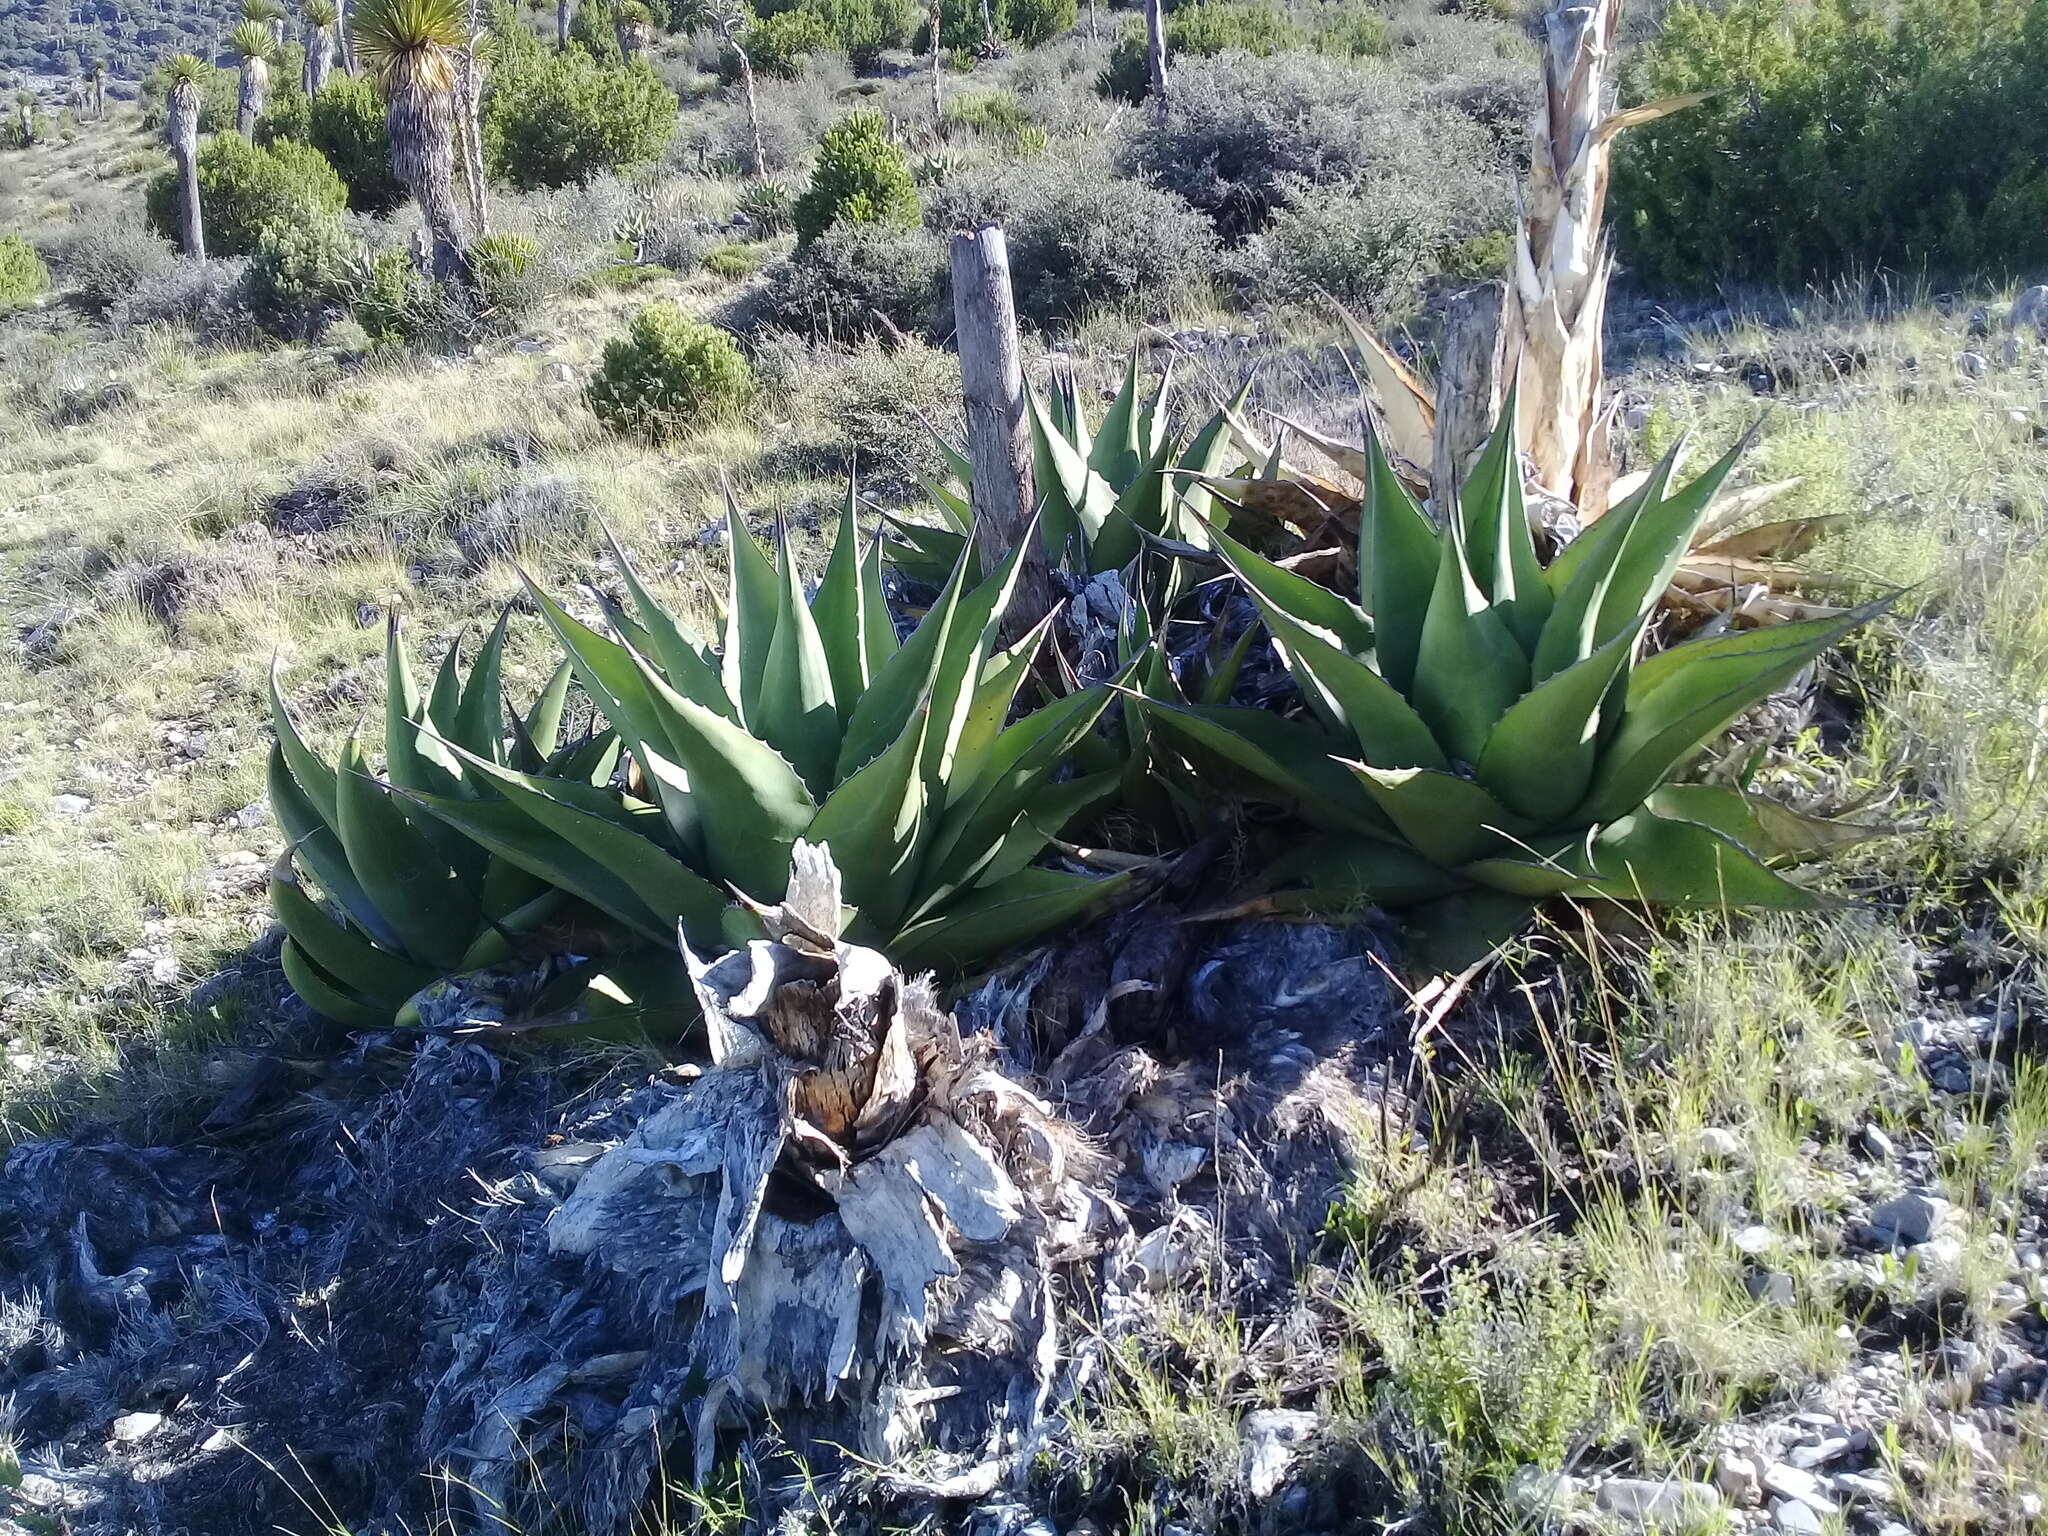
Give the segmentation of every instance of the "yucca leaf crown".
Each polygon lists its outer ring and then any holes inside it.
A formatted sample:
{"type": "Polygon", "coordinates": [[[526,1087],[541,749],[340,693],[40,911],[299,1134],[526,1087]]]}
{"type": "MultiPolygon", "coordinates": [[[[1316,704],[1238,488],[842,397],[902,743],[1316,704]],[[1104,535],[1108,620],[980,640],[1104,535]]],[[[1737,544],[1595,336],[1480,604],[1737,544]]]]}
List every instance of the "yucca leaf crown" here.
{"type": "Polygon", "coordinates": [[[1700,639],[1640,660],[1646,626],[1677,562],[1741,446],[1674,493],[1675,448],[1638,491],[1544,564],[1538,558],[1524,500],[1511,397],[1477,465],[1431,523],[1369,432],[1355,601],[1317,585],[1216,532],[1215,545],[1251,596],[1321,730],[1255,711],[1147,700],[1153,718],[1297,804],[1303,817],[1350,835],[1294,860],[1301,874],[1386,903],[1425,899],[1478,885],[1526,897],[1575,893],[1702,905],[1804,905],[1809,897],[1766,864],[1827,834],[1732,792],[1666,783],[1712,737],[1883,605],[1828,619],[1700,639]]]}
{"type": "Polygon", "coordinates": [[[388,97],[414,88],[435,92],[451,89],[455,78],[454,53],[468,44],[467,18],[462,0],[361,0],[351,18],[351,31],[357,55],[388,97]]]}

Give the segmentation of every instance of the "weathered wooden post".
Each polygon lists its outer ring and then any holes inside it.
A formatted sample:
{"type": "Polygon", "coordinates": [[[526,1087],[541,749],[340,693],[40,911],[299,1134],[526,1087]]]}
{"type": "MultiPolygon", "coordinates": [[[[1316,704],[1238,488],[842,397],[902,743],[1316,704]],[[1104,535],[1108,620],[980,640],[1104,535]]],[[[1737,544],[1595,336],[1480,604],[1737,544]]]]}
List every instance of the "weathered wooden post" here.
{"type": "Polygon", "coordinates": [[[1021,634],[1051,609],[1056,601],[1041,541],[1031,526],[1035,503],[1019,346],[1005,236],[1000,224],[986,223],[974,230],[956,232],[951,239],[950,258],[957,347],[960,355],[976,541],[984,571],[991,570],[1029,535],[1029,542],[1006,632],[1021,634]]]}
{"type": "MultiPolygon", "coordinates": [[[[1431,484],[1438,498],[1463,482],[1472,461],[1483,446],[1498,419],[1505,388],[1506,331],[1502,323],[1506,284],[1489,280],[1454,295],[1447,303],[1436,391],[1431,484]]],[[[1447,507],[1434,508],[1439,521],[1446,517],[1447,507]]]]}

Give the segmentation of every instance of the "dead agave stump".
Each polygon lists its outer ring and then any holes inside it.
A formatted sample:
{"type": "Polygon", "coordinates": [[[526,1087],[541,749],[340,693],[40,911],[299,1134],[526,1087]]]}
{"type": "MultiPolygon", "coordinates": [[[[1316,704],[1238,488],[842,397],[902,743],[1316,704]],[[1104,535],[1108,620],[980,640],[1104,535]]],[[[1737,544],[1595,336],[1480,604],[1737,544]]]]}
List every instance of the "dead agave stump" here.
{"type": "Polygon", "coordinates": [[[881,953],[840,940],[840,880],[827,851],[798,842],[786,900],[762,913],[769,936],[715,960],[687,956],[708,1028],[712,1067],[594,1164],[552,1221],[551,1246],[700,1309],[665,1389],[637,1393],[615,1447],[645,1446],[650,1476],[664,1426],[688,1425],[699,1477],[711,1469],[721,1431],[773,1422],[792,1446],[841,1446],[885,1466],[924,1446],[932,1479],[982,1481],[1029,1450],[1046,1421],[1059,1345],[1052,1288],[1056,1270],[1100,1252],[1125,1226],[1107,1191],[1113,1175],[1047,1107],[993,1067],[986,1046],[965,1038],[924,980],[902,977],[881,953]]]}

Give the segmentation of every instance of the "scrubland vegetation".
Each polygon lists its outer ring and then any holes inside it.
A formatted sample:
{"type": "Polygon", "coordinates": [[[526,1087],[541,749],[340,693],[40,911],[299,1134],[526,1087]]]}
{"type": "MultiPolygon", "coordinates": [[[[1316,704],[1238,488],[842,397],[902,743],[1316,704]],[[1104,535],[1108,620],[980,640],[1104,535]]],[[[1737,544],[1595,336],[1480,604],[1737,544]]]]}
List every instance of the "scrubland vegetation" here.
{"type": "MultiPolygon", "coordinates": [[[[1452,293],[1509,274],[1544,23],[1517,6],[1196,0],[1164,12],[1171,93],[1155,111],[1139,13],[1067,3],[481,7],[482,89],[464,126],[459,5],[357,0],[358,55],[309,94],[303,18],[280,18],[260,114],[239,133],[248,71],[165,56],[210,40],[179,21],[100,112],[43,101],[0,165],[0,1190],[0,1530],[733,1530],[2025,1532],[2048,1519],[2048,1087],[2040,1020],[2047,949],[2048,355],[2040,5],[1681,4],[1629,18],[1622,104],[1713,93],[1617,141],[1603,439],[1640,493],[1571,536],[1502,437],[1425,511],[1383,370],[1332,300],[1427,376],[1446,366],[1452,293]],[[852,1448],[753,1377],[747,1430],[643,1394],[696,1293],[623,1342],[578,1323],[686,1263],[546,1287],[575,1169],[733,1070],[668,939],[704,957],[770,933],[823,965],[777,907],[800,836],[840,864],[846,937],[939,980],[1122,1227],[1043,1282],[1064,1323],[1043,1422],[986,1483],[953,1444],[852,1448]],[[1006,230],[1054,610],[1002,622],[1019,567],[976,558],[947,236],[988,219],[1006,230]],[[38,1195],[37,1177],[112,1148],[153,1180],[134,1220],[38,1195]],[[386,117],[445,62],[438,181],[386,117]],[[1694,559],[1753,563],[1711,603],[1666,586],[1701,520],[1694,559]],[[645,1441],[655,1459],[616,1527],[591,1489],[645,1441]],[[443,58],[365,43],[362,14],[436,28],[443,58]],[[206,257],[180,253],[191,186],[206,257]],[[491,1412],[451,1409],[468,1371],[491,1412]]],[[[883,1147],[819,1112],[785,1154],[771,1209],[818,1209],[883,1147]]],[[[1019,1301],[999,1330],[932,1335],[935,1355],[1025,1336],[1019,1301]]],[[[944,1075],[922,1079],[921,1131],[956,1109],[944,1075]]],[[[941,1245],[976,1237],[934,1189],[941,1245]]],[[[873,1065],[850,1103],[902,1087],[873,1065]]]]}

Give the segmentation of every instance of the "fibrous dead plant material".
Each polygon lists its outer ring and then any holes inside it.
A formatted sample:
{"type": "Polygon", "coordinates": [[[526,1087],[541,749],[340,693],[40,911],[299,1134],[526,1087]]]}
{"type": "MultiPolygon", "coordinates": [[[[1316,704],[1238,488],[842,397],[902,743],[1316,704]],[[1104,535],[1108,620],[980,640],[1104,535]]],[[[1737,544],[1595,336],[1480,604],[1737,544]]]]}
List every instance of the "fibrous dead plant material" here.
{"type": "MultiPolygon", "coordinates": [[[[1104,1161],[1040,1101],[996,1068],[985,1042],[967,1039],[925,980],[903,977],[880,952],[841,941],[840,878],[825,848],[798,842],[785,900],[760,912],[767,936],[717,959],[686,955],[708,1028],[712,1066],[590,1167],[550,1227],[554,1253],[579,1256],[695,1310],[687,1341],[658,1390],[636,1392],[644,1427],[687,1425],[699,1477],[711,1470],[722,1431],[773,1419],[792,1442],[835,1443],[886,1466],[915,1446],[930,1447],[939,1478],[1026,1455],[1046,1418],[1061,1347],[1051,1295],[1056,1270],[1100,1251],[1125,1228],[1104,1161]]],[[[657,1436],[616,1437],[651,1475],[657,1436]]]]}

